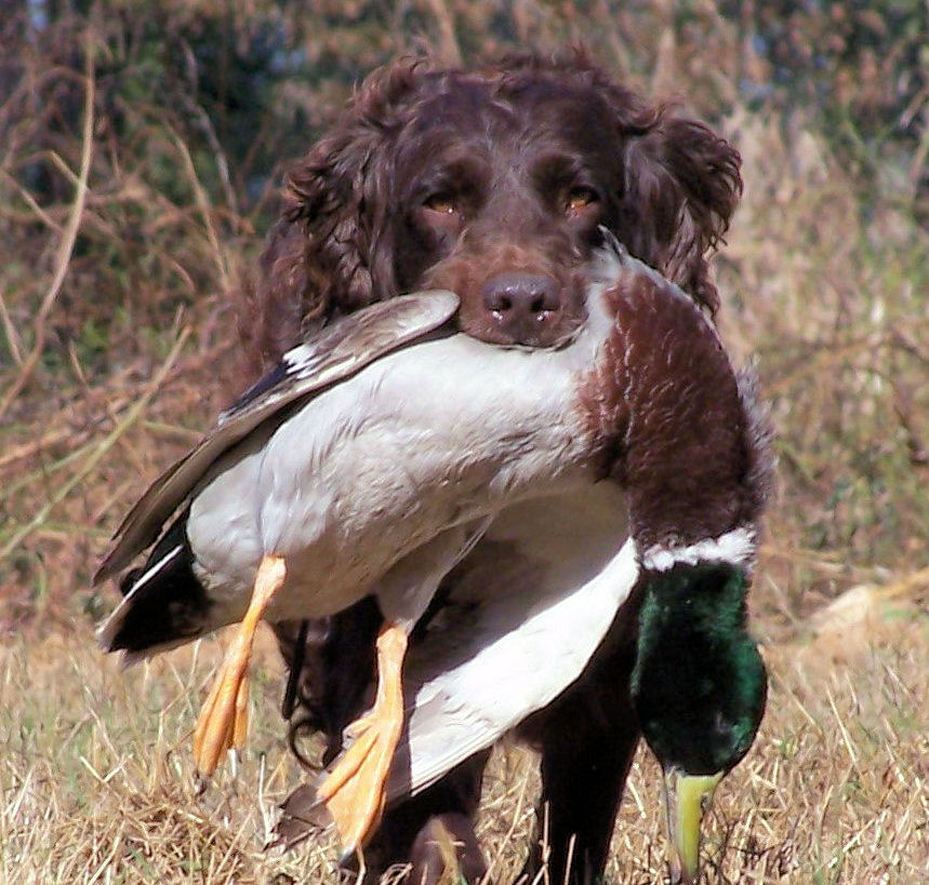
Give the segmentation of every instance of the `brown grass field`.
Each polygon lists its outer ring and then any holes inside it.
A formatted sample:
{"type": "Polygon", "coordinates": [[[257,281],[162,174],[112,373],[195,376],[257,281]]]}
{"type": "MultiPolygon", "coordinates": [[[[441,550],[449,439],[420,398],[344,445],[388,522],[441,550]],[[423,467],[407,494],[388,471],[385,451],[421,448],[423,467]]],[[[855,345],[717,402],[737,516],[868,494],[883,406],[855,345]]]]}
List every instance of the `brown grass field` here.
{"type": "MultiPolygon", "coordinates": [[[[275,165],[305,148],[344,99],[354,77],[400,52],[429,46],[448,62],[519,43],[547,46],[584,38],[607,67],[650,95],[679,94],[740,147],[746,194],[716,266],[723,293],[722,332],[736,354],[756,360],[778,431],[779,481],[752,601],[755,629],[772,676],[767,716],[752,753],[724,784],[705,827],[706,883],[917,883],[929,881],[929,383],[929,91],[894,67],[927,33],[890,28],[880,3],[858,20],[833,3],[826,19],[800,18],[794,32],[825,48],[870,28],[878,50],[856,54],[849,42],[829,71],[830,105],[797,90],[749,101],[741,84],[776,82],[772,68],[721,2],[686,4],[686,16],[662,2],[572,4],[479,2],[308,4],[305,11],[255,0],[247,4],[165,2],[157,16],[145,5],[102,3],[85,16],[62,11],[30,31],[22,15],[0,14],[0,43],[15,48],[0,68],[0,883],[332,882],[333,845],[312,846],[282,858],[262,851],[277,804],[303,775],[286,748],[278,714],[282,669],[269,640],[257,655],[250,745],[233,773],[228,766],[201,797],[193,787],[189,734],[223,637],[122,673],[93,643],[93,626],[115,602],[113,588],[90,589],[89,577],[109,535],[134,497],[193,440],[235,389],[235,294],[242,275],[250,272],[275,205],[275,165]],[[270,21],[288,49],[303,51],[312,75],[280,77],[239,145],[234,115],[202,96],[226,94],[205,76],[195,89],[184,65],[167,65],[161,50],[216,45],[235,60],[270,21]],[[889,113],[887,93],[902,83],[913,92],[879,132],[867,125],[889,113]]],[[[538,777],[531,752],[501,747],[487,775],[480,827],[495,882],[510,882],[524,860],[538,777]]],[[[637,759],[617,823],[609,875],[617,883],[666,882],[655,764],[643,750],[637,759]]]]}
{"type": "MultiPolygon", "coordinates": [[[[256,668],[252,733],[247,753],[234,774],[227,768],[201,798],[194,789],[188,740],[198,700],[218,659],[219,642],[209,641],[125,673],[99,655],[89,635],[32,642],[13,640],[3,652],[0,721],[4,742],[0,877],[7,882],[333,882],[334,845],[311,846],[286,857],[268,857],[262,850],[278,803],[302,775],[283,743],[278,712],[281,667],[270,648],[256,668]]],[[[929,632],[899,595],[853,600],[848,610],[820,622],[821,633],[766,647],[772,680],[768,715],[752,753],[724,784],[706,825],[705,874],[708,882],[913,883],[924,881],[929,855],[929,680],[925,677],[929,632]]],[[[512,882],[522,862],[531,829],[537,777],[532,754],[516,746],[500,749],[486,777],[480,832],[492,863],[491,882],[512,882]]],[[[619,817],[609,872],[616,883],[653,883],[664,879],[664,843],[660,825],[657,766],[640,750],[619,817]]]]}

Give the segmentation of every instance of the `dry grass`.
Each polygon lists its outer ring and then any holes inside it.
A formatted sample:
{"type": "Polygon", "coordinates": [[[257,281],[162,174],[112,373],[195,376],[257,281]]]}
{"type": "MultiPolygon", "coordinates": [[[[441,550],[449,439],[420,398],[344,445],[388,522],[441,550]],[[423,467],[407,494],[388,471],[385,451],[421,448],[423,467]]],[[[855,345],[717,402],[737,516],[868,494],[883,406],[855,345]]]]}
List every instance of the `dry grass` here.
{"type": "MultiPolygon", "coordinates": [[[[275,195],[267,176],[274,163],[300,151],[343,99],[355,74],[424,41],[449,60],[518,43],[544,45],[585,38],[608,64],[645,92],[685,91],[688,101],[715,121],[743,152],[746,195],[717,268],[723,288],[723,333],[739,354],[755,354],[779,431],[780,483],[752,605],[773,678],[768,714],[754,751],[723,789],[709,828],[707,879],[713,882],[915,883],[929,879],[929,575],[925,569],[929,534],[929,237],[926,230],[927,99],[919,92],[905,110],[909,138],[866,140],[850,117],[825,124],[815,101],[789,108],[742,98],[744,82],[762,83],[773,73],[720,3],[689,4],[680,18],[669,3],[591,4],[583,17],[573,4],[474,2],[311,4],[311,10],[252,0],[241,17],[223,2],[164,3],[162,18],[121,14],[103,0],[89,18],[63,13],[47,29],[28,35],[11,18],[0,17],[0,42],[19,49],[0,56],[0,635],[0,882],[331,881],[330,854],[320,847],[280,860],[261,852],[273,806],[301,777],[284,747],[276,708],[281,686],[274,653],[261,656],[250,749],[234,779],[225,773],[203,798],[193,791],[187,737],[218,643],[123,674],[94,650],[90,627],[112,603],[110,591],[90,591],[89,575],[124,506],[193,440],[228,396],[234,356],[233,295],[240,269],[251,265],[275,195]],[[221,100],[228,83],[197,87],[184,61],[192,40],[226,55],[213,69],[226,73],[266,27],[311,66],[279,80],[245,131],[221,100]]],[[[496,881],[509,881],[525,853],[537,785],[532,755],[514,748],[499,753],[488,776],[481,826],[496,881]]],[[[663,868],[654,765],[643,755],[635,767],[618,825],[610,874],[621,883],[661,882],[663,868]]],[[[895,98],[851,66],[835,80],[855,107],[883,114],[895,98]]],[[[834,3],[820,26],[835,39],[851,27],[834,3]]],[[[878,63],[894,67],[915,45],[904,41],[881,52],[878,63]]],[[[789,39],[817,44],[819,31],[793,28],[789,39]]]]}
{"type": "MultiPolygon", "coordinates": [[[[210,641],[123,673],[96,651],[89,636],[10,643],[0,656],[0,742],[5,748],[0,771],[0,880],[8,882],[332,882],[333,846],[313,846],[280,859],[261,851],[278,803],[302,776],[282,742],[277,709],[281,672],[274,653],[266,649],[257,664],[250,745],[234,776],[227,768],[202,797],[193,788],[189,741],[196,703],[218,658],[219,642],[210,641]]],[[[916,883],[929,869],[929,627],[916,613],[912,601],[861,591],[848,599],[840,612],[826,611],[797,640],[765,647],[772,678],[768,715],[753,753],[724,785],[706,830],[707,882],[916,883]]],[[[512,881],[526,849],[538,783],[531,754],[516,747],[498,752],[487,776],[480,832],[494,866],[490,881],[512,881]]],[[[656,766],[643,750],[635,764],[617,826],[610,872],[616,882],[646,883],[663,881],[664,844],[660,829],[656,766]]]]}

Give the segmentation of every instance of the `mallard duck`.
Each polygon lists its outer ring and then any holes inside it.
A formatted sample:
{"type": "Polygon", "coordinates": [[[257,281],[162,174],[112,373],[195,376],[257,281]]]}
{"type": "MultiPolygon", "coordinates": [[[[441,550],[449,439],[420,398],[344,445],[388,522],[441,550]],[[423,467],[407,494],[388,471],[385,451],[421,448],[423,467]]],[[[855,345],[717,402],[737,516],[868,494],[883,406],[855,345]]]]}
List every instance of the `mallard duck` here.
{"type": "MultiPolygon", "coordinates": [[[[644,736],[663,767],[675,881],[691,882],[697,877],[702,809],[718,783],[749,749],[763,714],[766,684],[763,663],[746,629],[745,602],[770,473],[767,426],[757,407],[751,374],[734,372],[713,328],[682,292],[624,253],[616,285],[603,291],[616,324],[582,383],[588,418],[612,432],[596,434],[605,441],[600,482],[547,498],[521,502],[499,514],[457,573],[453,593],[407,661],[405,692],[407,730],[398,747],[387,786],[388,802],[416,795],[546,705],[576,681],[615,620],[633,620],[639,631],[631,691],[644,736]]],[[[285,804],[274,844],[294,845],[328,819],[313,783],[296,790],[285,804]]]]}
{"type": "Polygon", "coordinates": [[[409,635],[444,575],[468,552],[497,512],[517,501],[594,482],[607,442],[601,437],[606,428],[593,425],[586,398],[598,395],[589,370],[614,327],[603,293],[624,269],[618,254],[609,249],[592,269],[587,319],[572,339],[554,350],[507,348],[481,342],[442,326],[458,306],[454,294],[433,292],[389,300],[348,317],[319,337],[289,352],[280,366],[226,411],[201,443],[155,482],[123,522],[95,580],[118,574],[154,542],[145,565],[127,573],[120,586],[125,597],[100,631],[101,644],[130,662],[189,641],[230,623],[241,623],[194,731],[194,754],[199,774],[209,777],[226,749],[243,744],[247,727],[248,664],[257,621],[318,617],[336,612],[373,593],[387,621],[377,640],[378,691],[372,710],[351,726],[356,742],[320,789],[348,851],[362,844],[381,814],[384,782],[402,724],[401,670],[409,635]]]}

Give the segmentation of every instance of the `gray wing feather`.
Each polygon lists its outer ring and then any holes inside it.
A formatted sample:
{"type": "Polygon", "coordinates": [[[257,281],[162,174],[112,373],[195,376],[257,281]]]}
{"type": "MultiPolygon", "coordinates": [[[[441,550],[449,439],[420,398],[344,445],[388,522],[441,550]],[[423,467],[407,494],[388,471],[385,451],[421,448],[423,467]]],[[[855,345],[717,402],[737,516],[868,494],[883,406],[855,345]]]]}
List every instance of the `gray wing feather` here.
{"type": "Polygon", "coordinates": [[[446,627],[411,653],[405,683],[408,716],[406,733],[396,752],[388,787],[389,801],[421,792],[480,749],[488,747],[532,713],[548,705],[579,677],[634,586],[638,573],[632,541],[618,544],[613,556],[592,577],[578,585],[542,577],[543,590],[507,587],[507,594],[487,593],[472,612],[456,613],[446,627]]]}
{"type": "Polygon", "coordinates": [[[216,425],[195,448],[161,475],[129,512],[115,533],[112,547],[94,576],[94,585],[125,569],[139,553],[153,543],[165,522],[185,500],[213,463],[226,451],[249,434],[259,425],[298,399],[304,399],[351,376],[376,359],[435,330],[450,318],[458,308],[459,298],[452,292],[437,290],[412,294],[381,302],[343,318],[317,335],[285,354],[281,364],[221,415],[216,425]]]}

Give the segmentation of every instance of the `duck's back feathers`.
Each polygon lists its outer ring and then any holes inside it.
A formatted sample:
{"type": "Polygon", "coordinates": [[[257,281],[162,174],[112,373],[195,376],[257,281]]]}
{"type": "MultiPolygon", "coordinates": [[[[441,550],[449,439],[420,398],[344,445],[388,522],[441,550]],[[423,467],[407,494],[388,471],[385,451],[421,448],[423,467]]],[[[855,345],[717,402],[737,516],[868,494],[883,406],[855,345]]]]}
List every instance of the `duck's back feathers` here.
{"type": "Polygon", "coordinates": [[[376,359],[435,330],[450,318],[458,308],[458,296],[446,291],[430,291],[391,299],[344,318],[308,342],[289,351],[278,366],[221,415],[217,424],[194,449],[160,476],[127,515],[114,536],[114,545],[93,577],[95,584],[123,570],[136,556],[156,539],[163,525],[184,502],[217,459],[263,422],[279,414],[294,401],[307,398],[351,376],[376,359]]]}

